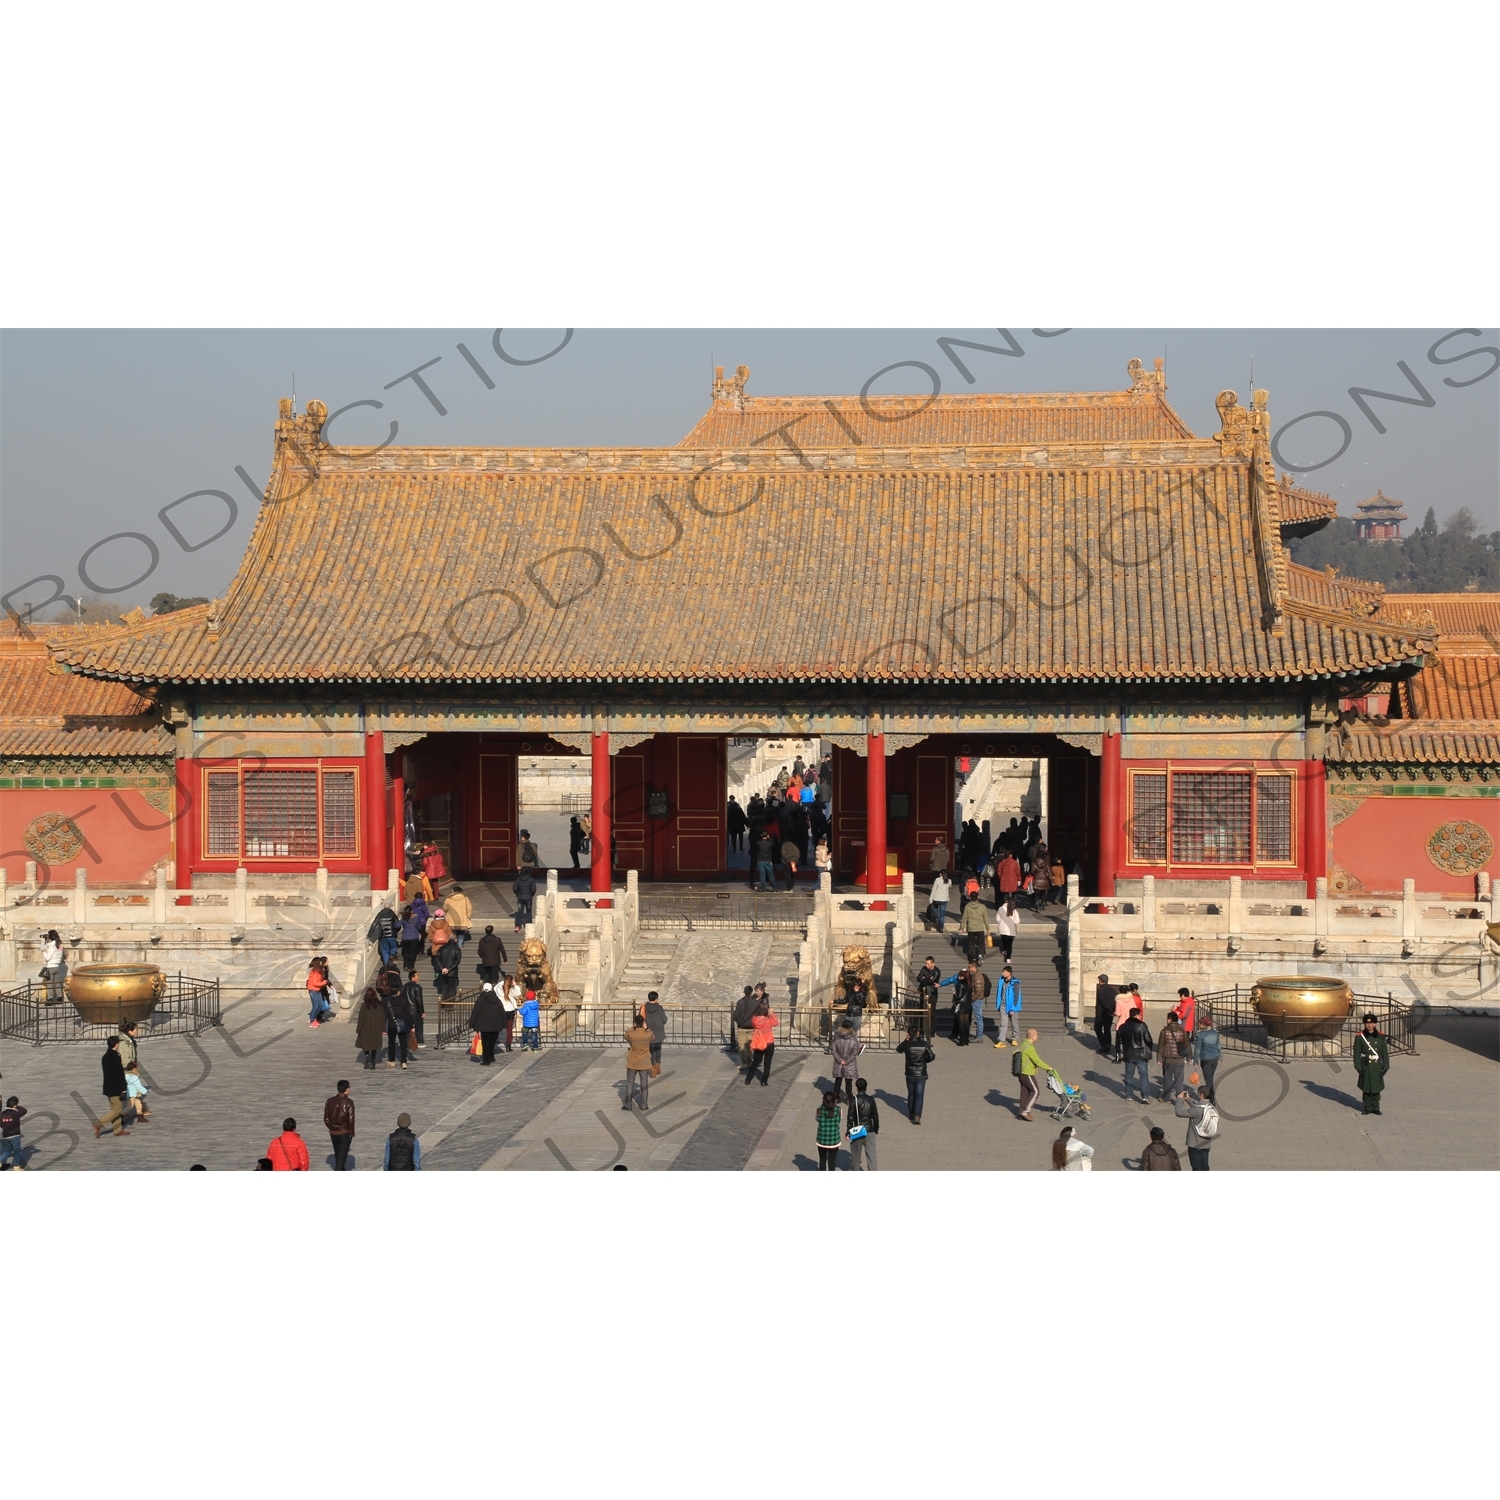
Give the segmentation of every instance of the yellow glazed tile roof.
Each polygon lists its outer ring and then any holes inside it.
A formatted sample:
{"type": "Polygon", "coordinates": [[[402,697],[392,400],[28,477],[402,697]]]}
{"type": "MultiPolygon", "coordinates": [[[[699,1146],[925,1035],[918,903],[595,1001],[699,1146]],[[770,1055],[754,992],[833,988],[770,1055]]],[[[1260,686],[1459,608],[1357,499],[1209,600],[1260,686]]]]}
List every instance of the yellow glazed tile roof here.
{"type": "Polygon", "coordinates": [[[1135,445],[1124,462],[1114,450],[1080,446],[1042,458],[1025,446],[970,450],[957,462],[939,449],[912,449],[897,463],[872,464],[853,446],[804,465],[794,456],[675,450],[524,450],[385,450],[360,454],[317,446],[322,407],[311,402],[306,416],[282,418],[271,485],[238,575],[223,600],[58,645],[57,656],[80,671],[144,682],[671,683],[714,681],[966,683],[1272,679],[1350,673],[1412,660],[1431,647],[1430,634],[1384,626],[1300,598],[1280,541],[1275,475],[1264,458],[1227,457],[1208,439],[1135,445]]]}

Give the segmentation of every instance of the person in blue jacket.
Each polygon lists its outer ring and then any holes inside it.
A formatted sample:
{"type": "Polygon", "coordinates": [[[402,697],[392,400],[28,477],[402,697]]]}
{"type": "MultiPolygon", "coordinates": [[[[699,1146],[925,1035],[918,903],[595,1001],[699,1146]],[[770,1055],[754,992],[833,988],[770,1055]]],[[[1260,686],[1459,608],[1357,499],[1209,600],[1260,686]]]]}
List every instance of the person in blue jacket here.
{"type": "Polygon", "coordinates": [[[1012,1038],[1019,1047],[1023,1041],[1020,1016],[1023,1006],[1022,992],[1019,980],[1015,978],[1010,965],[1005,965],[1002,970],[1001,978],[996,997],[996,1009],[999,1038],[995,1044],[996,1048],[1004,1048],[1012,1038]]]}
{"type": "Polygon", "coordinates": [[[528,990],[519,1009],[523,1028],[522,1037],[522,1049],[539,1050],[540,1007],[534,991],[528,990]]]}

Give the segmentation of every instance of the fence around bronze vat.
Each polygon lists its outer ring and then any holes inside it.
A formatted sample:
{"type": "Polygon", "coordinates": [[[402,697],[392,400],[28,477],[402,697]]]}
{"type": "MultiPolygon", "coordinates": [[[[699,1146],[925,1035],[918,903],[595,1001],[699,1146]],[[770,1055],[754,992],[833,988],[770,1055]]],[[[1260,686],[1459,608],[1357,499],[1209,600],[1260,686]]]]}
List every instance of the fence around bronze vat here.
{"type": "Polygon", "coordinates": [[[761,892],[738,889],[677,891],[669,888],[642,888],[639,895],[639,922],[642,929],[693,931],[700,928],[720,927],[754,931],[771,930],[805,930],[813,911],[814,897],[813,891],[761,892]]]}
{"type": "MultiPolygon", "coordinates": [[[[108,1023],[85,1023],[70,1000],[47,1003],[44,983],[30,981],[0,995],[0,1036],[33,1045],[86,1042],[102,1044],[105,1038],[122,1030],[123,1014],[108,1023]]],[[[220,982],[176,974],[166,976],[167,989],[148,1017],[139,1023],[142,1035],[151,1039],[177,1035],[197,1035],[221,1022],[220,982]]]]}
{"type": "MultiPolygon", "coordinates": [[[[573,1001],[541,1012],[539,1040],[542,1047],[565,1046],[623,1047],[636,1012],[631,1006],[588,1006],[573,1001]]],[[[731,1014],[727,1008],[667,1007],[664,1047],[716,1047],[738,1049],[731,1014]]],[[[789,1006],[776,1010],[775,1042],[778,1050],[825,1050],[842,1013],[826,1007],[789,1006]]],[[[926,1030],[928,1012],[896,1010],[884,1006],[864,1011],[859,1037],[872,1050],[893,1050],[905,1036],[908,1021],[918,1019],[926,1030]]],[[[448,1002],[439,1002],[435,1047],[469,1046],[472,1034],[467,1023],[474,1003],[472,993],[448,1002]]],[[[520,1040],[519,1023],[514,1034],[517,1045],[520,1040]]]]}
{"type": "Polygon", "coordinates": [[[1249,987],[1238,987],[1197,996],[1197,1014],[1211,1013],[1224,1051],[1257,1053],[1285,1058],[1304,1056],[1352,1058],[1354,1041],[1362,1028],[1364,1015],[1373,1014],[1392,1054],[1416,1055],[1416,1032],[1413,1009],[1395,1001],[1393,995],[1354,994],[1352,1009],[1335,1034],[1327,1038],[1277,1037],[1269,1033],[1265,1017],[1254,1008],[1249,987]]]}

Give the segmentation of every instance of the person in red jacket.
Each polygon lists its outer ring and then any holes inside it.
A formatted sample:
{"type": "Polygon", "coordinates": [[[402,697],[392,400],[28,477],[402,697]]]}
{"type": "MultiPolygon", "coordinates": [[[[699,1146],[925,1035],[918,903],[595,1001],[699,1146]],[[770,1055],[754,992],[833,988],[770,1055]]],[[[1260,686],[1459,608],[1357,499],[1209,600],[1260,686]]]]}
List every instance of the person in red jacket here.
{"type": "Polygon", "coordinates": [[[1178,990],[1179,997],[1178,1004],[1170,1014],[1176,1016],[1182,1029],[1190,1038],[1196,1029],[1196,998],[1188,988],[1183,987],[1178,990]]]}
{"type": "Polygon", "coordinates": [[[296,1130],[296,1119],[289,1117],[284,1120],[282,1133],[269,1144],[265,1157],[271,1161],[273,1171],[310,1171],[309,1154],[305,1143],[296,1130]]]}

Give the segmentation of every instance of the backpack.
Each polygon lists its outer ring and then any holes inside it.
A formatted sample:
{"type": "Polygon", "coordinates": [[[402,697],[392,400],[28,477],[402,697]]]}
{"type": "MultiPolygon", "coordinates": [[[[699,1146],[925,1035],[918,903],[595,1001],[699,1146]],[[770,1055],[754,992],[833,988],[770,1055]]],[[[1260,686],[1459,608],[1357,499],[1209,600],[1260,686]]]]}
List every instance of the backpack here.
{"type": "Polygon", "coordinates": [[[1019,1049],[1012,1054],[1011,1067],[1012,1076],[1017,1077],[1023,1076],[1023,1052],[1019,1049]]]}
{"type": "Polygon", "coordinates": [[[1218,1136],[1219,1128],[1219,1113],[1213,1104],[1203,1104],[1203,1117],[1195,1126],[1197,1134],[1204,1139],[1212,1139],[1218,1136]]]}

